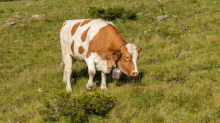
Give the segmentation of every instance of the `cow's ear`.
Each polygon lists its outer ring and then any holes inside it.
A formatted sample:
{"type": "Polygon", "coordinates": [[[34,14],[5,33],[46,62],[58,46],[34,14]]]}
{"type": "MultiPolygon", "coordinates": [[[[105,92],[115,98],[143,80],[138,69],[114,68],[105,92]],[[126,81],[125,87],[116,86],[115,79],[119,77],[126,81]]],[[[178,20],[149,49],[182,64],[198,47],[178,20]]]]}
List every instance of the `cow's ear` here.
{"type": "Polygon", "coordinates": [[[120,53],[123,54],[123,52],[127,49],[126,46],[123,46],[122,48],[121,46],[120,53]]]}
{"type": "Polygon", "coordinates": [[[140,48],[137,48],[138,53],[140,53],[142,50],[141,46],[140,48]]]}

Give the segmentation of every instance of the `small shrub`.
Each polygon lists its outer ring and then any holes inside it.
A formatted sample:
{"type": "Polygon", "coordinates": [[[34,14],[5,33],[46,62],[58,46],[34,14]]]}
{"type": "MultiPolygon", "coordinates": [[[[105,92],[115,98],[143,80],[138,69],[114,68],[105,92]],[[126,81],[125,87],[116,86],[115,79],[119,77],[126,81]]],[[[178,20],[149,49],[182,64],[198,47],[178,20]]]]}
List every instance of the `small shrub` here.
{"type": "Polygon", "coordinates": [[[0,10],[0,13],[4,13],[4,10],[0,10]]]}
{"type": "Polygon", "coordinates": [[[9,10],[10,12],[14,12],[14,9],[10,8],[9,10]]]}
{"type": "Polygon", "coordinates": [[[71,98],[69,94],[61,93],[59,94],[57,94],[52,98],[48,101],[46,99],[44,102],[44,106],[47,108],[39,111],[39,112],[43,117],[45,120],[52,121],[58,121],[61,116],[68,117],[70,117],[73,123],[74,122],[87,122],[88,120],[87,116],[92,114],[101,116],[105,117],[108,112],[113,108],[115,100],[115,97],[113,97],[110,95],[105,95],[97,93],[96,93],[92,95],[83,94],[82,96],[76,97],[71,98]]]}
{"type": "Polygon", "coordinates": [[[137,18],[136,13],[138,11],[134,10],[126,10],[125,8],[121,7],[117,7],[105,9],[100,7],[90,7],[90,10],[89,8],[88,13],[94,18],[102,18],[106,20],[115,20],[117,18],[126,19],[124,20],[131,19],[133,20],[137,18]]]}

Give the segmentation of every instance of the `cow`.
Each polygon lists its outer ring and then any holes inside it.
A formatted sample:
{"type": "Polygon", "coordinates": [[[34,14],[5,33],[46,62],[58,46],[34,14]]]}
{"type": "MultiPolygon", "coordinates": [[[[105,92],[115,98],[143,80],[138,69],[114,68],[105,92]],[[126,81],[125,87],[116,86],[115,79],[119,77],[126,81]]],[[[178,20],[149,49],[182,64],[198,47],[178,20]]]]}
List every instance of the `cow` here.
{"type": "Polygon", "coordinates": [[[64,71],[63,80],[66,84],[66,92],[72,92],[71,84],[70,79],[72,71],[72,63],[77,60],[81,61],[85,61],[88,67],[89,80],[86,86],[86,91],[92,91],[93,87],[93,78],[96,73],[96,70],[101,71],[101,90],[107,90],[106,83],[106,74],[110,73],[113,66],[117,65],[120,70],[125,74],[130,77],[134,77],[138,76],[139,72],[137,66],[137,61],[139,57],[139,53],[141,52],[142,48],[138,48],[133,44],[127,43],[122,37],[112,22],[108,21],[105,21],[101,19],[80,19],[76,20],[67,20],[61,28],[60,33],[60,40],[62,52],[62,58],[61,67],[64,66],[64,71]]]}

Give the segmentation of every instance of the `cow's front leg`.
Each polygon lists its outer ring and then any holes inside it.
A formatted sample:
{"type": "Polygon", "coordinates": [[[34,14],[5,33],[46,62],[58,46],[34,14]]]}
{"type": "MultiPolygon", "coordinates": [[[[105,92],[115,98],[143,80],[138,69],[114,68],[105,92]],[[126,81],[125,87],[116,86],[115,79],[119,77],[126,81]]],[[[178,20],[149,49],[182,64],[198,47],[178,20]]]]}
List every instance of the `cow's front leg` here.
{"type": "Polygon", "coordinates": [[[85,60],[87,64],[88,68],[89,78],[88,83],[86,85],[86,90],[88,91],[92,91],[93,87],[93,79],[96,72],[95,66],[94,63],[93,58],[89,57],[91,58],[88,58],[85,60]]]}
{"type": "Polygon", "coordinates": [[[106,76],[104,72],[101,72],[101,78],[102,76],[101,84],[101,88],[100,86],[101,90],[107,90],[106,83],[106,76]]]}

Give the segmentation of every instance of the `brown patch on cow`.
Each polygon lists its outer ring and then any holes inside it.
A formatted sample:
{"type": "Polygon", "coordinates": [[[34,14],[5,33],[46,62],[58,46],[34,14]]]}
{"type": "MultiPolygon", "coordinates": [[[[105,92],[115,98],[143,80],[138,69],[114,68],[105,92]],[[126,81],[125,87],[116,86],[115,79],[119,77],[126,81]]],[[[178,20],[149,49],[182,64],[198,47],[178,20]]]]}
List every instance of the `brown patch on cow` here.
{"type": "Polygon", "coordinates": [[[89,22],[93,20],[94,19],[89,19],[85,20],[82,22],[80,26],[84,26],[84,25],[89,23],[89,22]]]}
{"type": "Polygon", "coordinates": [[[62,28],[67,24],[65,23],[64,23],[61,28],[60,31],[61,33],[62,28]]]}
{"type": "Polygon", "coordinates": [[[74,54],[74,39],[71,45],[71,49],[73,54],[74,54]]]}
{"type": "Polygon", "coordinates": [[[114,55],[119,55],[117,54],[122,52],[118,49],[120,48],[122,44],[127,43],[120,35],[118,31],[113,25],[109,24],[108,25],[100,29],[98,33],[94,36],[92,40],[90,41],[88,51],[86,57],[87,59],[91,54],[91,52],[95,52],[100,56],[102,60],[107,60],[107,70],[109,71],[111,70],[113,65],[115,65],[116,56],[114,55]]]}
{"type": "Polygon", "coordinates": [[[116,52],[118,52],[121,45],[125,43],[127,43],[118,32],[118,31],[113,25],[109,24],[108,25],[100,29],[98,33],[94,36],[92,40],[90,41],[88,51],[86,57],[87,59],[91,54],[91,52],[95,52],[100,56],[102,60],[106,60],[108,59],[107,56],[112,55],[110,56],[114,56],[113,54],[116,52]]]}
{"type": "Polygon", "coordinates": [[[71,31],[71,35],[72,37],[75,33],[81,22],[76,23],[72,28],[71,31]]]}
{"type": "Polygon", "coordinates": [[[85,42],[87,36],[88,30],[89,32],[90,27],[84,31],[81,37],[82,42],[85,42]]]}
{"type": "Polygon", "coordinates": [[[84,50],[82,46],[81,45],[78,49],[78,52],[81,54],[83,54],[84,50]]]}

